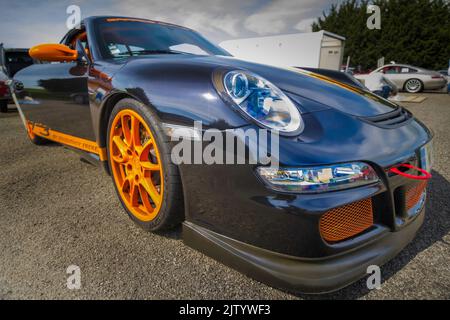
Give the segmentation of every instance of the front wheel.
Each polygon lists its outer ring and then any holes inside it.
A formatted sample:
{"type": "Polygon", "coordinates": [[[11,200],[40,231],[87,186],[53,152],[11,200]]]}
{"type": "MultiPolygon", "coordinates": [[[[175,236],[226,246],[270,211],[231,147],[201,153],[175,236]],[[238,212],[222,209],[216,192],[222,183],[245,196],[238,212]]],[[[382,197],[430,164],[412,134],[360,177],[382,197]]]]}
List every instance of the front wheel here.
{"type": "Polygon", "coordinates": [[[423,87],[423,83],[418,79],[411,79],[407,80],[404,86],[405,90],[409,93],[417,93],[422,91],[423,87]]]}
{"type": "Polygon", "coordinates": [[[0,100],[0,113],[7,113],[8,111],[8,104],[6,100],[0,100]]]}
{"type": "Polygon", "coordinates": [[[170,228],[182,223],[184,215],[181,181],[177,167],[170,160],[170,144],[155,115],[148,107],[133,99],[123,99],[115,106],[110,117],[108,128],[108,160],[113,181],[120,200],[131,219],[140,226],[149,231],[156,231],[170,228]]]}

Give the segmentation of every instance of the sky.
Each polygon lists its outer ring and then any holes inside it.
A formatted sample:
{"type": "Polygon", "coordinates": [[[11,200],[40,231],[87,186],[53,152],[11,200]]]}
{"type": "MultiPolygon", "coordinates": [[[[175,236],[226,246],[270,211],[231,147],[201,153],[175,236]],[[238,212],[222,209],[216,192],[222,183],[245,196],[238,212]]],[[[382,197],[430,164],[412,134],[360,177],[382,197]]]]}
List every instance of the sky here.
{"type": "Polygon", "coordinates": [[[49,0],[45,1],[25,0],[18,1],[8,0],[0,0],[1,13],[0,18],[0,42],[4,43],[6,47],[28,47],[41,43],[58,43],[67,31],[66,22],[69,16],[66,12],[68,5],[79,5],[82,18],[95,15],[114,15],[145,18],[173,23],[189,27],[198,31],[215,43],[219,43],[224,40],[242,38],[311,31],[310,26],[313,21],[331,6],[332,2],[339,2],[339,0],[77,0],[49,0]]]}

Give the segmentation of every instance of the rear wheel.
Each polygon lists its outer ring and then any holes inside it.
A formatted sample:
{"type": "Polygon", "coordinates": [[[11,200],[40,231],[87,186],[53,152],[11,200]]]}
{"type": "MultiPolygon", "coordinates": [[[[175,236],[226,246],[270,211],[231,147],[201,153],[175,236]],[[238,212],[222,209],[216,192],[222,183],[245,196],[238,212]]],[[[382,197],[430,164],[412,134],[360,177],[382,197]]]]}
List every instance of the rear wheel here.
{"type": "Polygon", "coordinates": [[[8,111],[8,104],[6,100],[0,100],[0,113],[7,113],[8,111]]]}
{"type": "Polygon", "coordinates": [[[411,79],[407,80],[404,86],[405,90],[410,93],[417,93],[422,91],[423,87],[423,83],[418,79],[411,79]]]}
{"type": "Polygon", "coordinates": [[[118,195],[123,206],[133,221],[148,231],[154,231],[168,229],[177,225],[183,221],[184,215],[181,184],[178,169],[170,160],[170,145],[154,113],[146,106],[133,99],[123,99],[115,106],[110,117],[108,128],[108,160],[113,181],[118,195]]]}

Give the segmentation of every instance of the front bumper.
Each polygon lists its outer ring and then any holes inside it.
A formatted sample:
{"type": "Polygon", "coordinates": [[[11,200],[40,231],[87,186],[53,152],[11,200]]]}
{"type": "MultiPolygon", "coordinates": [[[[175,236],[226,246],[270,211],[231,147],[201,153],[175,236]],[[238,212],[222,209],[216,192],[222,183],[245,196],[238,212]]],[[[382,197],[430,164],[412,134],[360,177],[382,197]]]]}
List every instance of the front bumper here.
{"type": "Polygon", "coordinates": [[[253,165],[209,165],[205,166],[183,165],[179,166],[183,184],[190,185],[189,192],[184,189],[186,216],[183,239],[187,244],[252,277],[276,287],[299,292],[325,292],[339,289],[364,276],[368,265],[380,265],[392,258],[412,239],[423,221],[425,196],[418,201],[418,206],[411,207],[406,194],[410,195],[415,183],[409,179],[389,172],[390,167],[402,163],[421,166],[420,148],[432,139],[429,131],[415,120],[394,129],[385,129],[362,121],[349,123],[342,128],[346,116],[332,111],[322,111],[312,114],[304,114],[305,121],[308,125],[300,138],[280,138],[280,162],[283,167],[289,167],[358,161],[367,162],[375,169],[381,181],[377,184],[344,190],[314,194],[297,194],[277,192],[261,183],[253,165]],[[371,198],[373,223],[369,229],[338,242],[328,241],[323,235],[320,223],[325,215],[332,210],[350,205],[371,198]],[[352,138],[345,138],[346,143],[337,143],[348,135],[352,138]]]}
{"type": "MultiPolygon", "coordinates": [[[[221,214],[216,213],[212,208],[195,217],[189,216],[183,227],[183,239],[186,244],[227,265],[257,280],[275,287],[294,292],[309,293],[324,293],[334,291],[344,287],[367,275],[367,267],[371,265],[380,266],[394,257],[412,240],[422,224],[424,219],[427,194],[425,188],[414,201],[415,205],[407,207],[407,190],[416,190],[411,186],[418,186],[418,182],[411,182],[400,176],[385,175],[387,187],[380,185],[374,185],[337,192],[331,192],[320,195],[272,196],[262,197],[253,195],[247,209],[244,201],[236,201],[236,206],[223,204],[221,214]],[[372,199],[374,224],[363,232],[338,242],[325,242],[319,226],[320,219],[331,209],[360,201],[362,199],[372,199]]],[[[409,160],[417,165],[417,160],[409,160]]],[[[226,185],[222,184],[222,190],[226,189],[226,185]]]]}
{"type": "Polygon", "coordinates": [[[189,222],[183,223],[183,237],[186,244],[231,267],[257,280],[275,287],[295,292],[308,293],[324,293],[334,291],[344,287],[367,275],[367,267],[371,265],[381,266],[396,255],[413,239],[423,222],[425,213],[424,207],[413,221],[399,231],[392,232],[388,231],[380,234],[369,242],[349,252],[321,259],[304,259],[259,248],[224,236],[189,222]]]}

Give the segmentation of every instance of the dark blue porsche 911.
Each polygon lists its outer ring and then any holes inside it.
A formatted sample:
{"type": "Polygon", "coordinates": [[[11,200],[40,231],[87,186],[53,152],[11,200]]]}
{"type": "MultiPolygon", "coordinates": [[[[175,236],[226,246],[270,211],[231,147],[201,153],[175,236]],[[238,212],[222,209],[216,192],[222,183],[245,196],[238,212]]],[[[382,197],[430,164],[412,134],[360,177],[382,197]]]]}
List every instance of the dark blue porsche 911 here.
{"type": "Polygon", "coordinates": [[[70,30],[60,43],[39,45],[30,49],[30,56],[42,62],[26,68],[17,73],[12,84],[14,98],[31,141],[38,145],[53,141],[78,151],[85,159],[104,168],[111,176],[121,203],[131,219],[148,231],[157,231],[183,225],[183,240],[189,245],[256,279],[276,287],[298,292],[326,292],[341,288],[363,277],[370,265],[380,265],[392,258],[413,239],[424,219],[427,181],[431,167],[431,132],[408,111],[359,87],[304,70],[278,68],[237,60],[192,30],[166,23],[142,19],[118,17],[92,17],[84,20],[79,28],[70,30]],[[262,146],[267,149],[262,158],[257,150],[262,146]]]}

